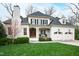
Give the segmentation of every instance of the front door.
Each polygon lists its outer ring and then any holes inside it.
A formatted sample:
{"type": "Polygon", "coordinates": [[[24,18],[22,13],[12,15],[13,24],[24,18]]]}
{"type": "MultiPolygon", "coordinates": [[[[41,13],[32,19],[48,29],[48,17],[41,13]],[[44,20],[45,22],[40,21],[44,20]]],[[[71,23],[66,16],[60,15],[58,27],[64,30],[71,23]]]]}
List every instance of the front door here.
{"type": "Polygon", "coordinates": [[[31,38],[35,38],[36,36],[36,28],[30,28],[30,32],[29,30],[30,34],[29,32],[31,38]]]}

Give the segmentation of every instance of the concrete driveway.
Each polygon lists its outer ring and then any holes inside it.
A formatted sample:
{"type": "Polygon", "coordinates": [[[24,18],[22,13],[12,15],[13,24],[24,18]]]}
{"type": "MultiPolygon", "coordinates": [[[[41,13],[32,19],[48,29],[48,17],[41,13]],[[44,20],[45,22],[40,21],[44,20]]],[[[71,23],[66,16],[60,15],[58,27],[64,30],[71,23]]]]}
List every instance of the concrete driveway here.
{"type": "Polygon", "coordinates": [[[79,46],[79,40],[75,40],[71,41],[56,41],[60,43],[72,45],[79,46]]]}
{"type": "Polygon", "coordinates": [[[72,45],[79,46],[79,40],[75,40],[69,41],[45,41],[39,42],[41,41],[34,41],[36,40],[29,42],[31,43],[60,43],[72,45]]]}

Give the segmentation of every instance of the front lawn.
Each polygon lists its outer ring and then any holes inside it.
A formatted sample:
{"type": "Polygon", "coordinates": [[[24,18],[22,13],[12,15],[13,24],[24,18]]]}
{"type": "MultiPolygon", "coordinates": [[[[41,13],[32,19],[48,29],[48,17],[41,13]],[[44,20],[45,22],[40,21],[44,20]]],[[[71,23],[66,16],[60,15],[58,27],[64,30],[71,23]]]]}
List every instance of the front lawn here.
{"type": "Polygon", "coordinates": [[[14,56],[20,56],[18,55],[25,56],[23,55],[30,56],[65,56],[63,55],[68,56],[72,55],[70,56],[79,55],[79,47],[77,46],[68,45],[57,43],[37,43],[39,44],[35,43],[33,44],[31,43],[29,44],[15,44],[4,46],[0,46],[0,55],[4,55],[9,56],[7,55],[14,56]]]}

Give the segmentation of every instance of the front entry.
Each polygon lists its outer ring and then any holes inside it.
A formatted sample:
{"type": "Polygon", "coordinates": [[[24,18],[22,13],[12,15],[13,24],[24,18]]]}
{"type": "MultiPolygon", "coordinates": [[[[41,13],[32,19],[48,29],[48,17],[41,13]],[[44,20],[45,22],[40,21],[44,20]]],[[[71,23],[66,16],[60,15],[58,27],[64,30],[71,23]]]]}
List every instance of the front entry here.
{"type": "Polygon", "coordinates": [[[30,28],[29,33],[30,31],[29,35],[30,33],[30,38],[35,38],[36,36],[36,28],[30,28]]]}

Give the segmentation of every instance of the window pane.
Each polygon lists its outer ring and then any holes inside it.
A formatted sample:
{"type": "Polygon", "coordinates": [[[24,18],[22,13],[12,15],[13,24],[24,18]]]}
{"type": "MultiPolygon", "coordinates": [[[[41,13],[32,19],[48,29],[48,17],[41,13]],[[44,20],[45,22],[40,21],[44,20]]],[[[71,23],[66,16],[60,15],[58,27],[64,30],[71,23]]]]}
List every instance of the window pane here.
{"type": "Polygon", "coordinates": [[[27,28],[24,28],[24,35],[27,35],[27,28]]]}
{"type": "Polygon", "coordinates": [[[31,25],[32,23],[32,18],[31,20],[31,25]]]}
{"type": "Polygon", "coordinates": [[[36,18],[35,20],[35,25],[36,23],[36,18]]]}
{"type": "Polygon", "coordinates": [[[33,19],[32,22],[33,25],[35,25],[35,19],[33,19]]]}
{"type": "Polygon", "coordinates": [[[54,32],[54,34],[57,34],[57,32],[54,32]]]}
{"type": "Polygon", "coordinates": [[[41,20],[40,19],[38,23],[39,23],[40,26],[41,24],[41,20]]]}
{"type": "Polygon", "coordinates": [[[38,23],[38,18],[37,20],[37,25],[38,23]]]}
{"type": "Polygon", "coordinates": [[[43,24],[41,19],[41,26],[43,24]]]}

